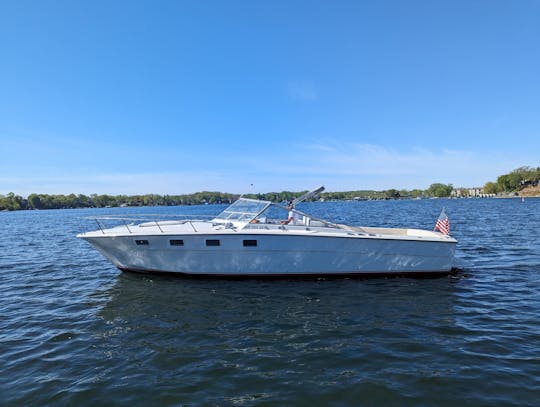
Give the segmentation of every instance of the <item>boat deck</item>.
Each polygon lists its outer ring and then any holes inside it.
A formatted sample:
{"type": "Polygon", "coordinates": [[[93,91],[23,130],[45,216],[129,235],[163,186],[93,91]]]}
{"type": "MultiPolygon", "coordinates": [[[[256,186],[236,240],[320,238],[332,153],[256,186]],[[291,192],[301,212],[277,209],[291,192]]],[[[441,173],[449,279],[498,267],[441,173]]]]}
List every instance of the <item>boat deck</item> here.
{"type": "Polygon", "coordinates": [[[281,234],[286,233],[305,236],[310,235],[318,235],[352,237],[398,239],[445,240],[454,241],[454,239],[436,232],[416,229],[368,227],[338,225],[336,227],[322,226],[288,225],[282,225],[277,221],[270,221],[266,223],[250,223],[242,227],[236,227],[230,224],[224,224],[203,220],[177,220],[175,221],[162,221],[146,222],[138,224],[124,224],[109,228],[102,227],[98,230],[81,234],[80,236],[121,236],[132,235],[136,236],[147,235],[180,235],[205,234],[236,234],[240,233],[247,234],[281,234]]]}

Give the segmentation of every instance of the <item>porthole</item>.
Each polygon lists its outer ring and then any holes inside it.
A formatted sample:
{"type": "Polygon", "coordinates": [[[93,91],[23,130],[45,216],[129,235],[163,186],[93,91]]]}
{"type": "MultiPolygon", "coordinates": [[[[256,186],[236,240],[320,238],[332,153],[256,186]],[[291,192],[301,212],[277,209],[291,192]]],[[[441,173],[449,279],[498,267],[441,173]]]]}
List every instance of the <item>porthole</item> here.
{"type": "Polygon", "coordinates": [[[147,240],[135,240],[135,243],[138,245],[149,245],[149,241],[147,240]]]}
{"type": "Polygon", "coordinates": [[[173,246],[184,246],[184,242],[183,240],[175,239],[174,240],[170,240],[170,245],[173,246]]]}
{"type": "Polygon", "coordinates": [[[220,240],[214,239],[207,239],[206,242],[206,246],[220,246],[220,240]]]}
{"type": "Polygon", "coordinates": [[[256,247],[257,245],[257,240],[243,240],[243,246],[246,247],[256,247]]]}

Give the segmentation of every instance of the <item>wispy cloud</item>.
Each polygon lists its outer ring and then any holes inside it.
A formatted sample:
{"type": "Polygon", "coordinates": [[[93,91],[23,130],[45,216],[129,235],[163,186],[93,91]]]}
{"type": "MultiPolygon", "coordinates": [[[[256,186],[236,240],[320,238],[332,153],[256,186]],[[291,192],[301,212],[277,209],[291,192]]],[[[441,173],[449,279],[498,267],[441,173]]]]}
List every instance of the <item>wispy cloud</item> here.
{"type": "Polygon", "coordinates": [[[325,183],[331,190],[407,188],[426,188],[433,182],[451,183],[457,186],[481,186],[489,180],[494,180],[497,176],[529,162],[523,157],[513,157],[486,151],[480,154],[469,151],[448,149],[432,150],[418,147],[405,151],[400,151],[380,145],[353,143],[330,142],[323,142],[300,144],[292,147],[294,154],[282,155],[279,160],[253,162],[260,174],[267,174],[276,180],[280,178],[300,189],[319,183],[325,183]]]}
{"type": "Polygon", "coordinates": [[[226,161],[213,160],[212,155],[204,156],[204,165],[191,165],[169,171],[115,171],[96,167],[94,172],[54,172],[35,174],[20,174],[14,177],[0,176],[0,193],[13,192],[25,196],[32,192],[43,193],[72,193],[144,194],[148,193],[169,194],[179,194],[207,190],[240,193],[250,191],[249,184],[254,184],[253,192],[263,192],[285,190],[303,190],[323,184],[331,191],[364,189],[415,188],[425,189],[433,182],[451,183],[455,186],[480,186],[498,176],[522,165],[533,164],[534,160],[522,156],[516,157],[486,151],[481,153],[448,149],[432,150],[418,147],[403,151],[380,145],[326,141],[292,144],[289,149],[273,153],[264,150],[256,151],[249,155],[228,156],[226,161]]]}

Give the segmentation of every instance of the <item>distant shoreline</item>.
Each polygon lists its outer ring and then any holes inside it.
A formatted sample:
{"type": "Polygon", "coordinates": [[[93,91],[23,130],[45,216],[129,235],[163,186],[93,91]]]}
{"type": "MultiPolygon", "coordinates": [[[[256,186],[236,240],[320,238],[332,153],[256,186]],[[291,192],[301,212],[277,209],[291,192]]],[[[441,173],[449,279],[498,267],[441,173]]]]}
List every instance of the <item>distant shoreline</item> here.
{"type": "MultiPolygon", "coordinates": [[[[64,209],[86,209],[109,208],[124,208],[147,207],[184,206],[231,204],[241,195],[221,193],[213,193],[222,196],[230,196],[232,199],[224,199],[213,202],[209,202],[204,200],[197,202],[174,203],[142,202],[132,205],[125,203],[119,204],[93,205],[88,202],[83,206],[76,206],[66,205],[40,208],[32,207],[23,207],[16,209],[0,208],[0,212],[8,212],[24,210],[41,210],[64,209]]],[[[404,200],[421,200],[440,199],[461,200],[465,199],[470,200],[499,199],[515,199],[540,198],[540,194],[530,195],[522,195],[514,193],[512,194],[501,194],[494,196],[474,196],[452,197],[431,197],[427,196],[419,197],[393,197],[363,198],[359,197],[353,198],[334,198],[328,199],[324,196],[313,201],[326,202],[346,202],[375,201],[404,200]]],[[[287,193],[293,195],[291,197],[277,202],[283,202],[300,195],[302,192],[296,193],[287,193]]],[[[122,195],[112,196],[106,195],[111,198],[126,197],[122,195]]],[[[56,197],[67,197],[64,195],[53,195],[56,197]]],[[[242,195],[245,197],[250,197],[250,195],[242,195]]],[[[153,195],[156,198],[161,196],[153,195]]],[[[329,195],[334,193],[325,193],[329,195]]],[[[141,197],[136,195],[132,197],[141,197]]]]}
{"type": "MultiPolygon", "coordinates": [[[[212,204],[229,204],[237,200],[241,196],[254,199],[275,202],[288,202],[302,195],[308,191],[294,192],[290,191],[272,192],[252,194],[235,194],[211,191],[201,191],[192,194],[172,195],[147,194],[141,195],[124,195],[92,194],[88,196],[83,194],[41,194],[33,193],[24,198],[11,192],[4,196],[0,194],[0,211],[9,210],[83,208],[165,206],[212,204]]],[[[535,168],[524,166],[498,177],[496,182],[488,182],[482,187],[465,188],[461,187],[455,187],[451,184],[433,183],[426,189],[398,190],[393,188],[385,190],[358,190],[338,192],[324,192],[320,194],[320,199],[326,201],[394,200],[413,199],[445,198],[462,199],[530,197],[540,197],[540,167],[535,168]]]]}

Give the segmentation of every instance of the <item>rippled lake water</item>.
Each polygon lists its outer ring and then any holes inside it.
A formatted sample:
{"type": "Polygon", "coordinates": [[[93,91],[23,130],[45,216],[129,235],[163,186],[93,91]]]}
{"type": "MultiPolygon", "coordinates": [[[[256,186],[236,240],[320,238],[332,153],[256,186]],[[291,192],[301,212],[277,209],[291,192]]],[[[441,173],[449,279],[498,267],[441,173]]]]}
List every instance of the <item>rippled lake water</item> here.
{"type": "Polygon", "coordinates": [[[489,199],[305,203],[300,209],[342,223],[376,226],[405,226],[431,229],[443,205],[451,219],[452,233],[459,241],[455,264],[464,271],[452,276],[433,279],[391,278],[368,279],[246,280],[192,279],[121,273],[75,234],[96,227],[83,216],[114,213],[218,213],[222,206],[36,211],[0,213],[0,404],[5,405],[264,405],[337,405],[538,406],[540,399],[540,199],[489,199]]]}

